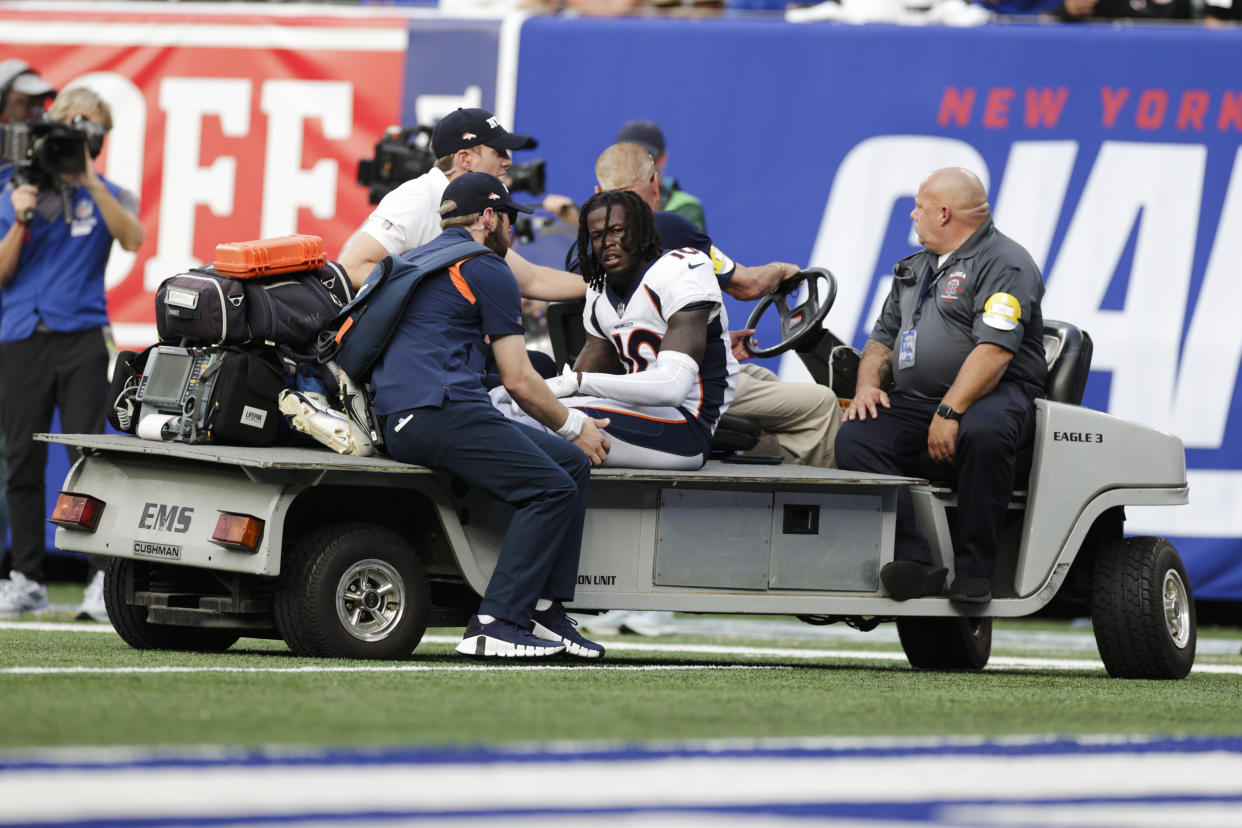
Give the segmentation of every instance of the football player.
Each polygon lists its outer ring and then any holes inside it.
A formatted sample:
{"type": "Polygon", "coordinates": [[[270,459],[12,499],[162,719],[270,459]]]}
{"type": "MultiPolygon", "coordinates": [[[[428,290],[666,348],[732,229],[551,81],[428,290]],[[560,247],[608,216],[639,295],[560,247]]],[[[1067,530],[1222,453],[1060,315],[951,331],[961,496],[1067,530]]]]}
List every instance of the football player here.
{"type": "MultiPolygon", "coordinates": [[[[588,395],[565,402],[588,416],[612,421],[605,431],[613,445],[605,466],[694,470],[706,462],[716,424],[729,405],[737,383],[738,365],[731,352],[727,317],[711,258],[697,249],[685,248],[664,252],[648,205],[631,191],[610,191],[595,194],[582,208],[579,224],[582,275],[588,286],[583,320],[588,340],[571,370],[547,382],[557,396],[588,395]]],[[[499,407],[519,416],[502,394],[496,397],[499,407]]]]}

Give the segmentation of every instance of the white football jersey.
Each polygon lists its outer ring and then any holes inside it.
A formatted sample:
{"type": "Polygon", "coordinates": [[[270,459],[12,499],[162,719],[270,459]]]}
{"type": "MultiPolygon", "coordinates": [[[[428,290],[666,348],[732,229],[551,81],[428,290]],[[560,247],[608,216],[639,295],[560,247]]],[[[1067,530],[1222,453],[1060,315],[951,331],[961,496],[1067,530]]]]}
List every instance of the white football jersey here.
{"type": "Polygon", "coordinates": [[[732,355],[727,316],[711,258],[692,247],[669,251],[653,262],[635,283],[629,295],[621,298],[608,286],[602,294],[588,287],[583,321],[587,332],[612,343],[627,374],[643,371],[655,361],[668,328],[667,319],[677,312],[706,304],[712,306],[704,354],[699,367],[699,381],[691,390],[681,407],[711,432],[731,401],[737,384],[738,364],[732,355]]]}

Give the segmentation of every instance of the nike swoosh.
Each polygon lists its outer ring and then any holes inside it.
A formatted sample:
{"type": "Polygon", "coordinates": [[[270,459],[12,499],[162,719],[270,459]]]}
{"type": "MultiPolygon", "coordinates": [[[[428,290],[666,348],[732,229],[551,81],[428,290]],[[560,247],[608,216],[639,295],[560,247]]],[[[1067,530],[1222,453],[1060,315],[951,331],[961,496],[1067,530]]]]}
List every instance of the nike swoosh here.
{"type": "Polygon", "coordinates": [[[693,269],[703,265],[705,263],[701,262],[696,262],[698,263],[688,265],[688,269],[693,269]]]}
{"type": "Polygon", "coordinates": [[[402,417],[394,428],[394,432],[399,432],[409,421],[413,419],[413,414],[408,414],[404,417],[402,417]]]}

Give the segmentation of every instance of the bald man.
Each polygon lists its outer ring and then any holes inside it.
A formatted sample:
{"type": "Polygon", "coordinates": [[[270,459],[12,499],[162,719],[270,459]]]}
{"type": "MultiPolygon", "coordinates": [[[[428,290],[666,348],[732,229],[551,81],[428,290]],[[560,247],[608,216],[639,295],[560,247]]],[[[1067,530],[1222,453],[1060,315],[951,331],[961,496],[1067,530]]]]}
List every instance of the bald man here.
{"type": "MultiPolygon", "coordinates": [[[[917,464],[924,450],[939,467],[936,474],[957,480],[958,504],[954,540],[954,580],[947,591],[950,600],[972,603],[990,602],[998,534],[1015,481],[1016,457],[1033,441],[1034,399],[1042,397],[1046,379],[1040,300],[1045,290],[1040,273],[1027,250],[995,229],[983,185],[975,174],[959,167],[934,171],[920,185],[911,217],[923,250],[896,263],[892,287],[862,354],[856,390],[835,443],[839,468],[895,474],[924,472],[917,464]]],[[[902,489],[898,497],[895,560],[883,566],[879,577],[890,597],[899,601],[941,593],[948,570],[933,562],[928,542],[916,529],[910,492],[902,489]]]]}

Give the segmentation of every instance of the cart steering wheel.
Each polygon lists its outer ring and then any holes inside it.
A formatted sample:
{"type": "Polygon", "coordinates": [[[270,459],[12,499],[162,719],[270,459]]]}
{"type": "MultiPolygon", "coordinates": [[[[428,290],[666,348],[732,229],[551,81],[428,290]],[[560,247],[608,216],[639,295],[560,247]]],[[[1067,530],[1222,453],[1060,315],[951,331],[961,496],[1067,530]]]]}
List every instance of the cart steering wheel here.
{"type": "Polygon", "coordinates": [[[808,268],[789,280],[784,281],[777,291],[761,299],[751,313],[745,327],[756,330],[759,321],[769,307],[775,306],[779,315],[781,338],[775,345],[765,348],[757,347],[753,335],[743,341],[745,349],[754,357],[764,358],[778,355],[795,347],[803,340],[819,331],[825,318],[835,299],[836,281],[832,273],[823,268],[808,268]],[[789,307],[789,296],[795,293],[804,281],[807,288],[806,300],[793,307],[789,307]]]}

